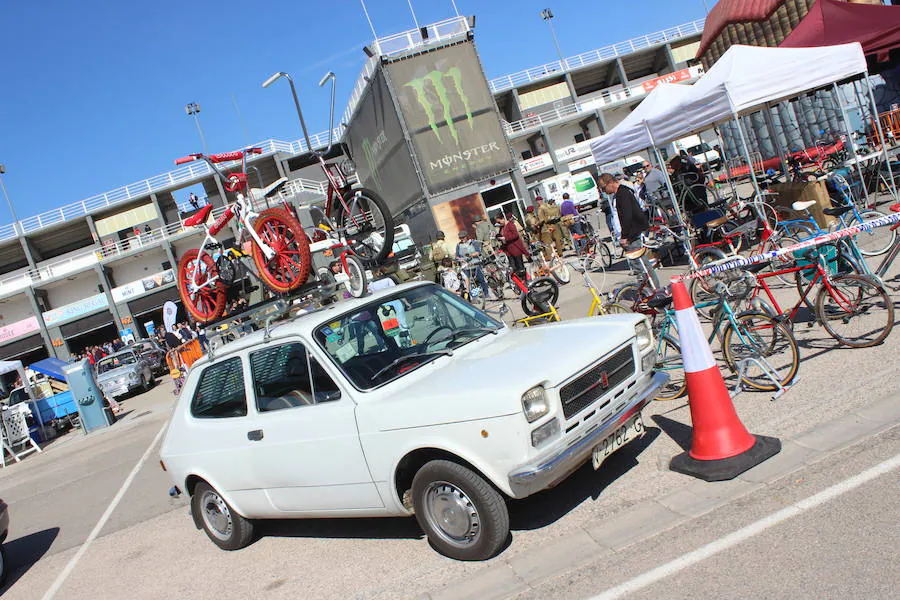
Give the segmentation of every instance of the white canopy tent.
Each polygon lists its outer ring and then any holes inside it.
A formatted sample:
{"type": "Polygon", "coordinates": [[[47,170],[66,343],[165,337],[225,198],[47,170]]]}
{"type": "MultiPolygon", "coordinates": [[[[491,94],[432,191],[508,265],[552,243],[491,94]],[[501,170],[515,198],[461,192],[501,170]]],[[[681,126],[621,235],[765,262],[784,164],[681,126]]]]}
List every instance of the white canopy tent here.
{"type": "Polygon", "coordinates": [[[659,86],[621,123],[605,135],[592,142],[591,147],[597,164],[604,164],[650,146],[648,128],[656,143],[663,143],[700,131],[763,107],[836,82],[866,73],[866,62],[860,43],[835,46],[808,48],[772,48],[736,45],[731,47],[707,73],[692,85],[669,84],[659,86]],[[636,133],[640,128],[645,130],[643,137],[636,133]]]}
{"type": "Polygon", "coordinates": [[[0,360],[0,375],[12,372],[17,371],[24,385],[29,393],[29,397],[33,397],[31,394],[30,385],[22,362],[17,360],[12,361],[0,360]]]}

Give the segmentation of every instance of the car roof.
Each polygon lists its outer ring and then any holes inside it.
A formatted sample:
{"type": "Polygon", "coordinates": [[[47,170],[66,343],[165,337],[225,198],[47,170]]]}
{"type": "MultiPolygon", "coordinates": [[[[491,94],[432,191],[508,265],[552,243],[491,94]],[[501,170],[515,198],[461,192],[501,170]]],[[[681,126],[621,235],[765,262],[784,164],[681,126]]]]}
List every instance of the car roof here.
{"type": "Polygon", "coordinates": [[[112,353],[101,359],[103,360],[116,357],[121,355],[128,354],[133,354],[135,349],[126,347],[116,352],[112,353]]]}
{"type": "Polygon", "coordinates": [[[405,283],[379,290],[361,298],[352,298],[281,321],[272,324],[269,328],[268,333],[264,330],[258,330],[223,345],[214,351],[212,360],[207,354],[193,364],[199,367],[211,362],[215,362],[224,357],[278,338],[299,334],[311,337],[312,331],[324,323],[332,321],[347,313],[378,300],[413,288],[429,286],[437,287],[435,283],[427,281],[405,283]]]}

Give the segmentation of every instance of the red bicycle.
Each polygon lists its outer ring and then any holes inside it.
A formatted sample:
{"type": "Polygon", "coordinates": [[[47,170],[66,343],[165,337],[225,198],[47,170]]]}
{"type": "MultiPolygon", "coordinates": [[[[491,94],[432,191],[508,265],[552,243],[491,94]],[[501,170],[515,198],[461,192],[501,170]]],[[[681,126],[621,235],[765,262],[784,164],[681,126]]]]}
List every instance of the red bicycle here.
{"type": "Polygon", "coordinates": [[[180,297],[185,308],[194,319],[205,324],[220,318],[224,312],[227,289],[233,279],[223,278],[224,262],[232,260],[232,255],[245,256],[239,249],[225,249],[215,237],[235,216],[249,238],[252,257],[259,280],[274,293],[285,293],[295,290],[307,281],[311,265],[309,242],[300,224],[286,205],[282,208],[271,208],[258,213],[254,211],[252,200],[243,194],[249,184],[245,173],[247,154],[261,154],[261,148],[248,148],[243,150],[212,155],[194,154],[175,160],[176,165],[199,160],[205,161],[222,181],[226,191],[236,193],[236,201],[230,204],[211,226],[206,223],[213,206],[208,204],[183,222],[186,227],[201,226],[206,230],[206,235],[199,248],[189,250],[182,255],[178,263],[177,284],[180,297]],[[224,176],[215,164],[241,160],[241,169],[224,176]],[[219,261],[215,260],[211,251],[219,253],[219,261]]]}
{"type": "Polygon", "coordinates": [[[286,72],[277,72],[261,85],[265,88],[281,78],[288,79],[309,154],[315,163],[319,164],[328,182],[324,212],[325,229],[335,234],[364,262],[374,264],[383,260],[391,253],[394,236],[394,220],[385,202],[375,191],[364,188],[354,188],[348,179],[355,174],[355,168],[349,159],[339,164],[325,162],[334,144],[332,139],[334,119],[335,91],[335,74],[328,72],[319,83],[320,88],[331,80],[331,99],[329,141],[325,150],[316,150],[311,142],[292,78],[286,72]]]}

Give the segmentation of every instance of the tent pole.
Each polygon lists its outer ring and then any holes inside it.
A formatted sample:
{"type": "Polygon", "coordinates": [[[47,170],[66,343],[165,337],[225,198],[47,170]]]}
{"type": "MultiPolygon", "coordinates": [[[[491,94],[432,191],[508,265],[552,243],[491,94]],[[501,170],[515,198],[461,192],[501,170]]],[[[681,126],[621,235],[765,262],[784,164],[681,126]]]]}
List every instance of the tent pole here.
{"type": "Polygon", "coordinates": [[[855,161],[857,171],[863,190],[867,207],[873,204],[870,198],[858,154],[857,155],[855,143],[852,138],[852,129],[845,108],[841,99],[840,89],[835,81],[832,85],[834,95],[833,99],[841,114],[847,136],[847,144],[845,144],[845,150],[848,144],[849,146],[851,158],[855,161]]]}
{"type": "Polygon", "coordinates": [[[880,122],[880,118],[868,71],[866,71],[865,76],[866,86],[871,104],[875,126],[882,144],[882,150],[888,171],[889,179],[889,185],[894,201],[898,201],[898,193],[894,181],[893,172],[889,155],[887,149],[887,140],[880,122]]]}
{"type": "Polygon", "coordinates": [[[644,126],[650,140],[652,149],[662,172],[665,178],[667,189],[671,197],[674,211],[679,222],[683,230],[680,240],[687,256],[693,268],[697,267],[693,257],[688,238],[688,228],[681,212],[676,193],[664,161],[658,149],[653,135],[647,122],[643,121],[644,126]]]}
{"type": "Polygon", "coordinates": [[[734,183],[726,152],[724,148],[725,144],[718,126],[714,126],[714,130],[719,140],[719,147],[721,151],[721,155],[720,157],[725,168],[727,179],[732,192],[732,197],[736,200],[738,199],[738,195],[736,187],[734,183]]]}
{"type": "Polygon", "coordinates": [[[746,138],[740,121],[736,112],[733,112],[733,118],[738,130],[739,137],[745,154],[753,187],[756,194],[756,200],[752,204],[758,218],[762,220],[766,218],[757,203],[762,201],[762,192],[759,186],[746,138]]]}
{"type": "Polygon", "coordinates": [[[789,172],[787,162],[785,157],[786,155],[775,127],[774,120],[771,113],[772,107],[767,103],[765,103],[763,111],[765,122],[773,141],[773,147],[778,154],[781,161],[782,168],[782,172],[787,173],[789,172]]]}

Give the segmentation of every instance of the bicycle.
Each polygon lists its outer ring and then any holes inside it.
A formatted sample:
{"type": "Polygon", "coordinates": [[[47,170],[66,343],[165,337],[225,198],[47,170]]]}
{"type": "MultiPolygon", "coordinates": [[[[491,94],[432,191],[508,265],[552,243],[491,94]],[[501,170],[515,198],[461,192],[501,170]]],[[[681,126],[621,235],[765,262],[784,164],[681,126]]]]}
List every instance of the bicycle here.
{"type": "MultiPolygon", "coordinates": [[[[900,253],[900,236],[895,236],[893,244],[878,267],[873,270],[873,274],[880,279],[887,287],[887,283],[883,281],[887,274],[890,267],[900,253]]],[[[900,212],[900,203],[890,206],[890,210],[894,212],[900,212]]],[[[900,227],[900,223],[892,224],[890,228],[895,234],[900,227]]],[[[888,286],[895,291],[900,291],[900,286],[888,286]]]]}
{"type": "MultiPolygon", "coordinates": [[[[817,322],[823,325],[827,333],[841,344],[856,348],[870,347],[882,343],[891,332],[894,321],[894,311],[893,302],[883,288],[866,275],[852,274],[832,275],[826,267],[826,258],[816,247],[800,253],[807,262],[781,271],[786,274],[794,272],[800,299],[789,311],[783,311],[765,280],[776,273],[761,273],[764,266],[754,265],[744,271],[752,274],[756,281],[752,298],[757,299],[761,290],[766,294],[775,316],[792,322],[801,306],[806,305],[812,309],[817,322]],[[819,288],[813,305],[807,297],[818,284],[819,288]],[[851,337],[853,328],[841,329],[852,322],[860,337],[851,337]]],[[[840,261],[841,246],[837,246],[835,251],[840,261]]]]}
{"type": "MultiPolygon", "coordinates": [[[[238,217],[239,229],[248,233],[251,246],[251,255],[261,282],[273,293],[286,293],[297,289],[307,281],[311,264],[309,242],[300,224],[285,204],[280,208],[270,208],[258,213],[253,209],[252,200],[243,194],[249,184],[245,173],[247,154],[261,154],[261,148],[248,148],[237,151],[211,155],[195,154],[175,160],[176,165],[203,159],[221,181],[227,191],[236,193],[236,200],[228,206],[211,226],[206,223],[213,206],[208,204],[183,222],[186,227],[202,226],[207,233],[199,248],[187,250],[178,262],[177,287],[183,305],[192,318],[203,323],[208,323],[221,317],[224,311],[228,284],[220,275],[220,269],[208,251],[222,249],[222,245],[215,237],[233,218],[238,217]],[[215,164],[241,160],[241,169],[225,176],[215,164]]],[[[279,186],[269,192],[274,193],[279,186]]]]}
{"type": "Polygon", "coordinates": [[[611,314],[625,314],[631,312],[627,307],[612,301],[611,295],[607,294],[605,300],[599,290],[594,284],[589,274],[589,268],[593,261],[588,257],[584,257],[579,261],[570,261],[570,266],[575,270],[581,274],[584,286],[588,289],[592,297],[592,301],[587,313],[587,317],[596,316],[603,316],[611,314]]]}
{"type": "Polygon", "coordinates": [[[443,287],[460,296],[476,307],[483,310],[487,299],[481,286],[477,281],[472,272],[474,265],[468,261],[453,260],[450,267],[446,267],[441,272],[441,282],[443,287]]]}
{"type": "Polygon", "coordinates": [[[592,270],[598,270],[612,267],[613,257],[613,252],[608,245],[595,230],[593,226],[587,218],[583,215],[579,215],[576,220],[581,226],[582,234],[573,233],[572,238],[573,246],[577,249],[580,247],[579,257],[590,257],[595,264],[592,270]]]}
{"type": "Polygon", "coordinates": [[[326,162],[325,158],[331,151],[333,144],[335,93],[336,77],[332,72],[327,73],[318,84],[322,88],[329,80],[331,84],[330,125],[328,146],[323,150],[316,150],[311,142],[292,77],[284,72],[278,72],[264,82],[261,87],[266,88],[280,78],[288,80],[308,151],[308,156],[312,157],[311,165],[318,163],[328,182],[324,209],[322,213],[331,232],[336,235],[365,263],[377,263],[384,260],[391,252],[394,234],[394,220],[384,200],[372,190],[360,187],[354,188],[348,179],[356,173],[351,159],[339,164],[326,162]]]}
{"type": "Polygon", "coordinates": [[[508,258],[503,252],[484,260],[485,275],[489,286],[501,301],[504,297],[503,289],[508,285],[518,291],[521,305],[524,313],[529,316],[538,316],[553,312],[553,307],[557,303],[559,296],[559,286],[554,279],[547,277],[540,277],[524,281],[511,269],[508,258]]]}
{"type": "Polygon", "coordinates": [[[530,251],[532,259],[533,277],[542,277],[550,275],[560,284],[566,285],[572,279],[567,265],[562,260],[558,254],[553,244],[546,244],[535,241],[531,243],[530,251]],[[543,251],[547,251],[550,256],[549,260],[543,251]]]}
{"type": "MultiPolygon", "coordinates": [[[[740,277],[729,283],[717,282],[719,297],[706,303],[715,307],[712,332],[708,336],[708,343],[719,337],[726,365],[738,378],[739,384],[761,391],[777,391],[779,396],[796,376],[800,362],[798,345],[790,329],[780,320],[765,313],[752,311],[735,311],[730,301],[740,300],[754,288],[740,277]]],[[[655,400],[674,400],[684,395],[687,389],[680,346],[673,332],[677,334],[677,323],[674,310],[670,306],[673,301],[672,296],[658,296],[649,301],[652,308],[662,311],[663,318],[655,327],[657,334],[657,348],[655,370],[666,371],[670,376],[669,382],[655,400]]]]}

